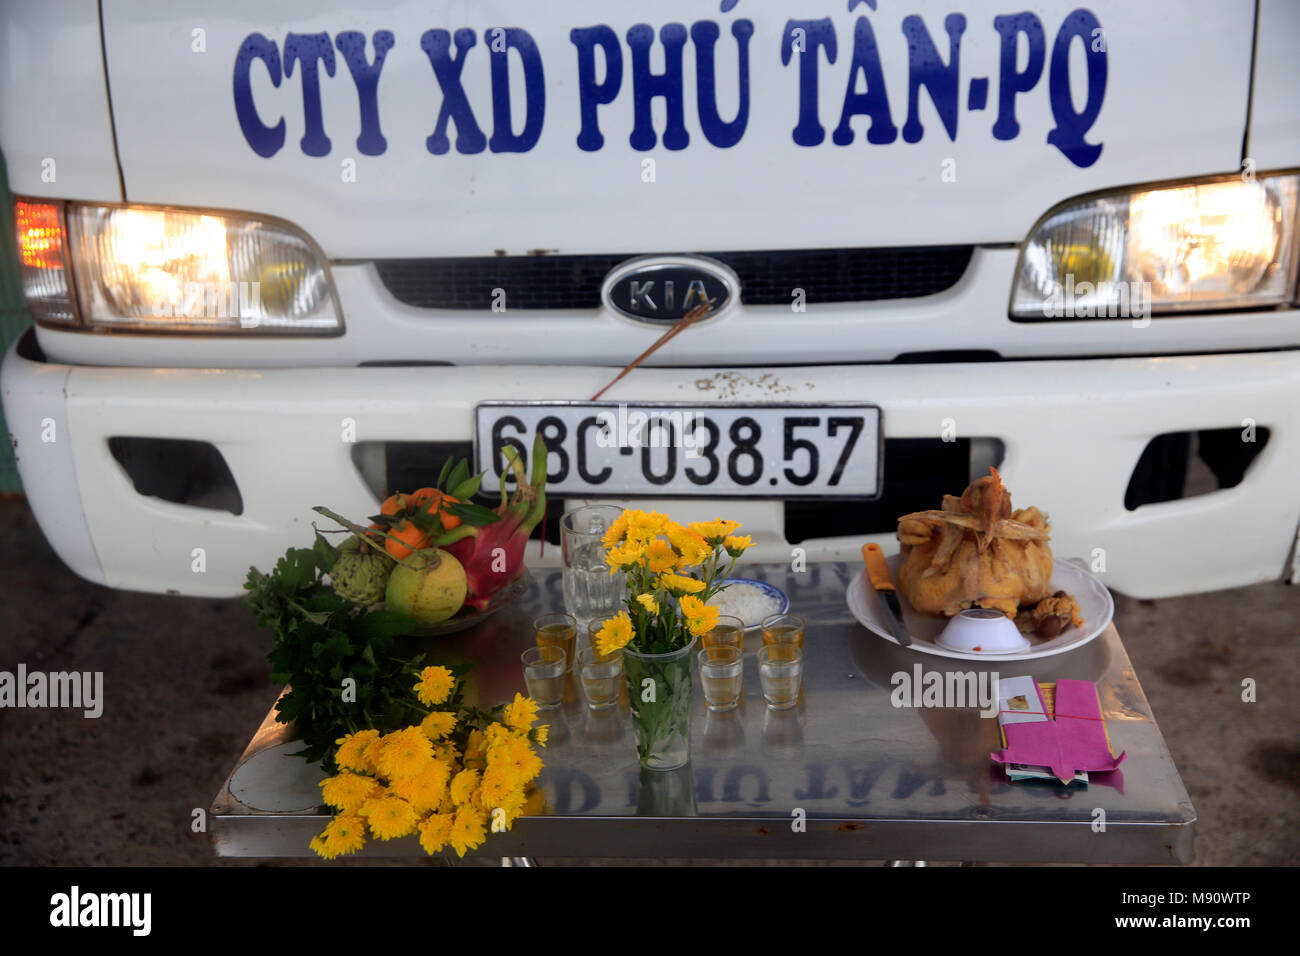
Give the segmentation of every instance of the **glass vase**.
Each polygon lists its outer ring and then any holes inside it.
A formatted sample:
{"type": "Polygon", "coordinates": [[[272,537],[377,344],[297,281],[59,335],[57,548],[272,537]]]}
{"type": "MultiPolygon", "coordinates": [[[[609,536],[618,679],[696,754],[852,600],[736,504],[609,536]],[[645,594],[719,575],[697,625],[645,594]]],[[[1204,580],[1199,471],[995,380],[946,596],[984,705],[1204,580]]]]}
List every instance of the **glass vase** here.
{"type": "Polygon", "coordinates": [[[625,675],[640,765],[649,770],[673,770],[683,766],[690,760],[690,737],[692,702],[692,652],[697,642],[694,638],[684,647],[667,653],[644,654],[627,647],[623,648],[625,675]]]}

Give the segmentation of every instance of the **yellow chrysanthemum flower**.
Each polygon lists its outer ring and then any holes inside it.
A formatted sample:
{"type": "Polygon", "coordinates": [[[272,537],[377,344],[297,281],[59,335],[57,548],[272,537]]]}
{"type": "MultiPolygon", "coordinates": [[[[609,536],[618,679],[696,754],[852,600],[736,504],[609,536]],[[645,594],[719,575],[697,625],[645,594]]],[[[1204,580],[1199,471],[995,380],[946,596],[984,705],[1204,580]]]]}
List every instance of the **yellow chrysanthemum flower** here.
{"type": "Polygon", "coordinates": [[[541,725],[532,729],[530,733],[530,739],[544,748],[547,744],[549,735],[549,725],[541,725]]]}
{"type": "Polygon", "coordinates": [[[439,666],[431,666],[423,669],[419,676],[419,681],[414,687],[420,702],[426,706],[433,706],[443,703],[451,693],[454,687],[455,679],[451,671],[445,667],[439,666]]]}
{"type": "Polygon", "coordinates": [[[629,517],[627,532],[627,542],[644,546],[658,535],[665,532],[669,524],[669,519],[667,515],[655,512],[632,511],[629,517]]]}
{"type": "Polygon", "coordinates": [[[698,637],[710,631],[716,626],[720,613],[717,607],[706,605],[698,598],[693,596],[685,596],[680,599],[680,605],[688,630],[693,636],[698,637]]]}
{"type": "Polygon", "coordinates": [[[474,729],[469,732],[464,759],[466,766],[473,766],[478,769],[482,769],[486,756],[487,748],[487,742],[482,730],[474,729]]]}
{"type": "Polygon", "coordinates": [[[610,569],[611,575],[632,567],[642,561],[645,555],[645,546],[629,541],[606,553],[606,562],[610,569]]]}
{"type": "Polygon", "coordinates": [[[742,525],[738,522],[718,518],[712,521],[691,523],[687,528],[705,540],[710,547],[715,547],[742,525]]]}
{"type": "Polygon", "coordinates": [[[466,769],[457,774],[451,782],[450,795],[453,802],[458,806],[469,802],[479,784],[480,776],[478,770],[466,769]]]}
{"type": "Polygon", "coordinates": [[[627,531],[629,522],[629,513],[625,510],[614,521],[603,537],[602,542],[605,549],[611,549],[623,541],[627,531]]]}
{"type": "Polygon", "coordinates": [[[413,777],[398,777],[391,782],[391,789],[396,795],[409,802],[419,816],[437,809],[446,797],[451,776],[450,768],[441,761],[433,760],[422,773],[413,777]]]}
{"type": "Polygon", "coordinates": [[[645,593],[637,596],[636,600],[649,614],[656,615],[659,613],[659,605],[652,593],[645,593]]]}
{"type": "Polygon", "coordinates": [[[498,766],[504,766],[510,769],[520,782],[525,783],[535,778],[542,771],[543,763],[529,745],[526,739],[512,736],[495,748],[489,750],[488,763],[489,771],[498,766]]]}
{"type": "Polygon", "coordinates": [[[630,618],[626,611],[621,611],[616,615],[606,620],[595,637],[595,648],[602,655],[611,654],[627,645],[635,635],[630,618]]]}
{"type": "Polygon", "coordinates": [[[310,848],[323,858],[333,859],[342,854],[349,854],[357,851],[364,846],[366,835],[366,821],[357,813],[345,813],[334,817],[324,830],[310,842],[310,848]]]}
{"type": "Polygon", "coordinates": [[[434,756],[431,742],[419,726],[412,726],[388,735],[384,739],[384,744],[378,756],[378,767],[381,774],[390,780],[395,777],[412,777],[422,772],[434,756]]]}
{"type": "Polygon", "coordinates": [[[440,813],[429,816],[419,827],[419,839],[421,846],[429,855],[433,855],[441,851],[449,842],[452,828],[455,818],[453,814],[447,813],[440,813]]]}
{"type": "Polygon", "coordinates": [[[746,550],[752,547],[754,543],[749,535],[741,536],[730,535],[725,538],[723,542],[723,546],[731,557],[738,557],[746,550]]]}
{"type": "Polygon", "coordinates": [[[484,731],[486,745],[489,751],[502,742],[512,736],[512,731],[501,723],[493,722],[488,724],[484,731]]]}
{"type": "Polygon", "coordinates": [[[514,701],[504,709],[504,721],[507,726],[517,731],[526,732],[537,718],[538,706],[535,701],[516,692],[514,701]]]}
{"type": "Polygon", "coordinates": [[[388,791],[384,795],[372,798],[362,805],[359,812],[368,822],[371,831],[378,839],[387,840],[403,837],[414,831],[417,820],[417,814],[409,802],[388,791]]]}
{"type": "Polygon", "coordinates": [[[669,543],[661,537],[657,537],[647,544],[646,553],[647,568],[650,572],[656,574],[671,570],[675,568],[679,559],[677,554],[669,543]]]}
{"type": "Polygon", "coordinates": [[[450,764],[456,763],[461,757],[460,751],[457,748],[450,740],[441,740],[433,744],[433,753],[435,758],[450,764]]]}
{"type": "Polygon", "coordinates": [[[679,597],[696,594],[705,589],[705,582],[692,577],[671,573],[665,573],[659,578],[658,586],[679,597]]]}
{"type": "Polygon", "coordinates": [[[457,722],[457,714],[452,712],[433,712],[425,717],[419,726],[424,735],[432,741],[441,740],[453,731],[457,722]]]}
{"type": "Polygon", "coordinates": [[[496,808],[514,804],[514,794],[519,793],[518,803],[522,804],[522,785],[510,764],[499,763],[491,767],[484,773],[478,795],[481,807],[489,812],[496,808]]]}
{"type": "Polygon", "coordinates": [[[362,749],[361,759],[367,763],[375,774],[380,773],[379,762],[382,753],[390,736],[377,734],[367,742],[362,749]]]}
{"type": "Polygon", "coordinates": [[[675,523],[670,523],[665,533],[674,551],[679,557],[678,568],[682,569],[704,563],[712,554],[712,550],[704,539],[694,532],[675,523]]]}
{"type": "Polygon", "coordinates": [[[488,808],[484,807],[490,815],[500,814],[504,828],[508,830],[522,813],[526,798],[525,792],[522,787],[506,793],[499,802],[488,808]]]}
{"type": "Polygon", "coordinates": [[[449,835],[449,841],[459,856],[463,857],[468,850],[474,849],[481,845],[486,838],[486,815],[469,805],[464,805],[457,810],[449,835]]]}
{"type": "Polygon", "coordinates": [[[320,782],[323,800],[327,805],[345,812],[355,811],[368,799],[382,790],[381,785],[372,778],[351,772],[345,772],[320,782]]]}
{"type": "Polygon", "coordinates": [[[335,741],[339,746],[335,756],[335,761],[340,770],[348,770],[363,773],[373,773],[378,769],[367,755],[367,747],[380,739],[379,731],[372,729],[367,729],[346,736],[335,741]]]}

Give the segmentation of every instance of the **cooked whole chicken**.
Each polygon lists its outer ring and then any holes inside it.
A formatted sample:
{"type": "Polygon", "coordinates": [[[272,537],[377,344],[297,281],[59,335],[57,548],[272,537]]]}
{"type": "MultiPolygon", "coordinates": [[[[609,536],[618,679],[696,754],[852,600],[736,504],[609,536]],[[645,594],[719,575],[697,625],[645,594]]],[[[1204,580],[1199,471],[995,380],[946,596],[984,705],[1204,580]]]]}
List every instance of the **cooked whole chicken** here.
{"type": "Polygon", "coordinates": [[[1053,569],[1047,517],[1034,506],[1012,512],[1010,496],[996,470],[990,467],[990,474],[971,483],[959,497],[945,494],[941,509],[912,513],[899,518],[898,537],[905,553],[899,572],[900,589],[917,612],[950,616],[974,606],[997,609],[1014,619],[1020,606],[1032,606],[1054,594],[1050,586],[1053,569]]]}

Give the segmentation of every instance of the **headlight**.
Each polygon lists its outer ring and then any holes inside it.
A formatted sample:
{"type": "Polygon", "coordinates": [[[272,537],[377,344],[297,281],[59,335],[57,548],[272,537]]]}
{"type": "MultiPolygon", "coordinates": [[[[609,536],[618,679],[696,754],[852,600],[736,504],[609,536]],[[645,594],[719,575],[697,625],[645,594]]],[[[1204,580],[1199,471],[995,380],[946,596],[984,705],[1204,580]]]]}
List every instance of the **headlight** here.
{"type": "Polygon", "coordinates": [[[1023,247],[1012,297],[1011,316],[1017,319],[1092,318],[1277,306],[1293,301],[1296,295],[1299,176],[1293,174],[1248,180],[1236,178],[1106,195],[1067,203],[1043,218],[1023,247]]]}
{"type": "MultiPolygon", "coordinates": [[[[255,332],[315,334],[340,331],[342,324],[323,257],[307,237],[286,224],[247,217],[141,206],[115,207],[69,203],[65,211],[66,237],[58,237],[67,252],[60,264],[71,270],[77,315],[84,326],[142,331],[255,332]]],[[[38,312],[29,292],[29,304],[38,318],[58,318],[38,312]]],[[[51,268],[45,284],[55,284],[51,268]]]]}

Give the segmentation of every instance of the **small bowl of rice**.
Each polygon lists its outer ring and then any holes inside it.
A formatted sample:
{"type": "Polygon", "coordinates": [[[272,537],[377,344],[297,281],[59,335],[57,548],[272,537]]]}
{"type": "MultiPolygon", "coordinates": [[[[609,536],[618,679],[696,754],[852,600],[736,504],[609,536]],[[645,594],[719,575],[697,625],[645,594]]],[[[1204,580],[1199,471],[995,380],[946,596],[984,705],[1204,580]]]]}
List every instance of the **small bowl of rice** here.
{"type": "Polygon", "coordinates": [[[718,608],[722,615],[735,617],[744,622],[746,631],[758,628],[764,619],[774,614],[785,613],[789,607],[789,599],[782,590],[771,584],[753,579],[729,578],[726,587],[712,598],[709,604],[718,608]]]}

